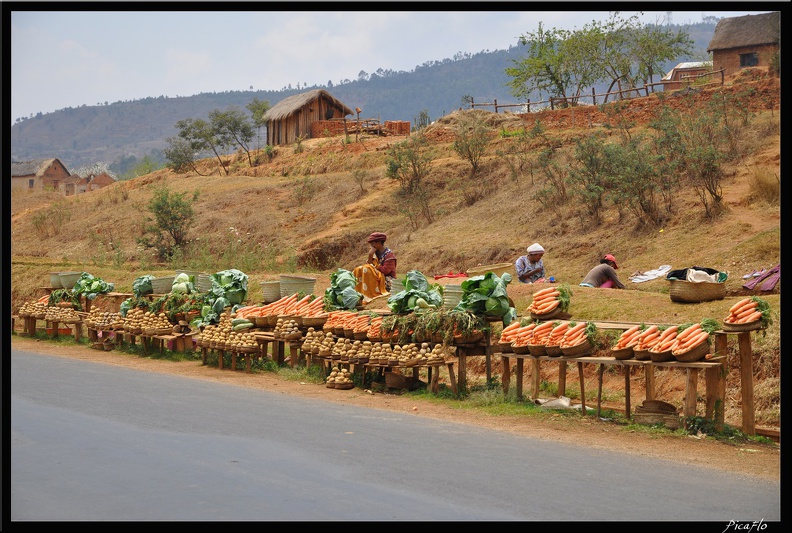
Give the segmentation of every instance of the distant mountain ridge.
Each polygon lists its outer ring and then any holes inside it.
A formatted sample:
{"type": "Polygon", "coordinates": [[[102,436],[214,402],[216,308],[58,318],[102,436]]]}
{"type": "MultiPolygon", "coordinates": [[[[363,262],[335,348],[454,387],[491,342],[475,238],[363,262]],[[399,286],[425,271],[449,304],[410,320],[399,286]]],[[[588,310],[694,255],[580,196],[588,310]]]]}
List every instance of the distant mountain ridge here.
{"type": "MultiPolygon", "coordinates": [[[[161,162],[167,138],[176,135],[175,122],[187,118],[207,118],[210,111],[235,106],[244,107],[256,98],[267,101],[272,105],[289,96],[313,89],[323,88],[351,108],[361,107],[361,118],[415,121],[423,111],[432,121],[464,106],[463,96],[471,96],[477,102],[519,103],[505,86],[509,79],[504,70],[525,55],[525,47],[517,45],[504,50],[457,54],[454,58],[427,62],[408,72],[379,69],[356,80],[330,86],[314,86],[276,91],[232,91],[173,97],[159,96],[98,106],[85,105],[34,116],[15,123],[11,128],[11,160],[22,161],[40,158],[57,157],[71,170],[98,162],[105,162],[112,168],[125,158],[149,156],[161,162]]],[[[684,26],[694,43],[694,49],[703,57],[714,32],[715,22],[702,23],[684,26]]],[[[681,61],[702,59],[698,57],[682,57],[667,64],[661,76],[681,61]]]]}

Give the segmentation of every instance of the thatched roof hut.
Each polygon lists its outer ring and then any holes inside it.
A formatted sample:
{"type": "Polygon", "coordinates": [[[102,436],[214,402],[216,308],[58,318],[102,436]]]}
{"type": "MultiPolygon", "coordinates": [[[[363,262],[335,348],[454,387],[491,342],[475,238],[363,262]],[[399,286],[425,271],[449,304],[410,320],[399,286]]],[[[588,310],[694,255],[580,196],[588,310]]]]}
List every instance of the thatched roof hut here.
{"type": "Polygon", "coordinates": [[[317,89],[283,99],[267,111],[264,116],[267,126],[267,145],[281,145],[293,143],[299,138],[311,138],[311,123],[321,120],[342,119],[346,116],[353,114],[353,111],[326,91],[322,89],[317,89]]]}
{"type": "Polygon", "coordinates": [[[725,69],[727,74],[733,74],[742,68],[759,66],[767,67],[771,64],[772,56],[778,52],[780,47],[780,12],[770,12],[765,14],[726,18],[721,19],[717,24],[714,33],[707,50],[712,54],[714,70],[725,69]]]}

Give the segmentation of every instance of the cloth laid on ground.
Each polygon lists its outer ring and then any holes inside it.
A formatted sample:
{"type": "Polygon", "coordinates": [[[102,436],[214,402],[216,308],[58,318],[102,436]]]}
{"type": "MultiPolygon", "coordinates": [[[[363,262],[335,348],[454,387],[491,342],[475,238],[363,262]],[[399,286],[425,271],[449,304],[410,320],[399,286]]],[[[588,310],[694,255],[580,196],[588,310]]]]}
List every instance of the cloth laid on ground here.
{"type": "Polygon", "coordinates": [[[661,277],[671,270],[671,265],[662,265],[656,269],[644,272],[637,272],[632,275],[627,279],[635,283],[639,283],[644,282],[661,277]]]}
{"type": "Polygon", "coordinates": [[[704,267],[693,266],[688,268],[669,271],[665,278],[668,280],[676,280],[692,282],[696,283],[701,282],[724,282],[728,277],[727,272],[721,272],[715,269],[704,267]]]}
{"type": "Polygon", "coordinates": [[[753,290],[759,283],[763,283],[758,290],[765,291],[771,291],[773,289],[780,279],[780,262],[778,265],[768,270],[760,276],[754,278],[742,285],[742,287],[749,290],[753,290]]]}
{"type": "Polygon", "coordinates": [[[434,279],[449,278],[459,278],[468,277],[467,273],[462,272],[458,273],[449,272],[448,274],[434,275],[433,277],[434,279]]]}

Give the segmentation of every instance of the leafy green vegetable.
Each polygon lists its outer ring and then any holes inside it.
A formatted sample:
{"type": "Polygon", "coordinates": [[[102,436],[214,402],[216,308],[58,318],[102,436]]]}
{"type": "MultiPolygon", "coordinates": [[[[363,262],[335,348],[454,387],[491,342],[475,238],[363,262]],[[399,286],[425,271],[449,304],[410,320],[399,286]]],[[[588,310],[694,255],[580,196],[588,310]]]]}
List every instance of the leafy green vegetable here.
{"type": "Polygon", "coordinates": [[[153,293],[153,288],[151,284],[151,280],[155,277],[151,275],[144,275],[135,279],[132,284],[132,291],[135,296],[140,297],[144,295],[153,293]]]}
{"type": "Polygon", "coordinates": [[[216,298],[224,298],[229,303],[226,305],[240,304],[244,302],[247,296],[248,284],[248,277],[245,273],[235,269],[227,269],[229,270],[220,271],[212,275],[212,288],[208,292],[216,298]]]}
{"type": "Polygon", "coordinates": [[[492,272],[487,272],[486,274],[470,278],[460,283],[463,295],[454,310],[465,310],[480,316],[500,317],[505,325],[516,320],[516,309],[510,304],[506,289],[507,284],[512,281],[512,276],[505,272],[500,278],[492,272]]]}
{"type": "Polygon", "coordinates": [[[325,310],[355,310],[363,298],[363,294],[359,293],[355,288],[357,284],[357,280],[352,272],[341,268],[339,268],[330,275],[330,286],[326,290],[323,299],[325,310]]]}
{"type": "Polygon", "coordinates": [[[80,277],[72,290],[72,294],[76,296],[79,300],[79,296],[84,296],[89,300],[95,299],[97,295],[107,293],[113,291],[115,284],[106,282],[100,278],[94,276],[87,272],[82,272],[80,277]]]}
{"type": "Polygon", "coordinates": [[[441,285],[437,284],[430,284],[425,276],[419,270],[411,270],[406,275],[403,281],[404,290],[389,297],[387,302],[391,311],[398,314],[408,313],[420,310],[423,312],[427,310],[439,309],[443,303],[443,289],[441,285]]]}

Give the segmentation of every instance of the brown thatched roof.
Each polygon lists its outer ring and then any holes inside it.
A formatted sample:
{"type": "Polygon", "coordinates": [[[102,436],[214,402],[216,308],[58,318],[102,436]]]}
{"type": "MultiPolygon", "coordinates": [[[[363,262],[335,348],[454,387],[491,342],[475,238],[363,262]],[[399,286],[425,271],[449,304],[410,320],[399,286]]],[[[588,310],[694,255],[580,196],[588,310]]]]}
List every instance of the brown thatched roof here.
{"type": "Polygon", "coordinates": [[[11,176],[26,176],[33,175],[40,176],[58,159],[54,158],[45,158],[43,159],[38,159],[20,162],[14,161],[11,162],[11,176]]]}
{"type": "Polygon", "coordinates": [[[727,18],[721,19],[716,26],[713,37],[708,47],[707,51],[719,50],[749,46],[780,44],[780,12],[772,12],[764,14],[727,18]]]}
{"type": "Polygon", "coordinates": [[[324,98],[328,100],[335,106],[343,110],[345,115],[350,115],[354,112],[323,89],[317,89],[300,94],[288,97],[280,101],[267,111],[263,117],[265,121],[278,120],[288,117],[303,107],[310,102],[320,98],[324,98]]]}

